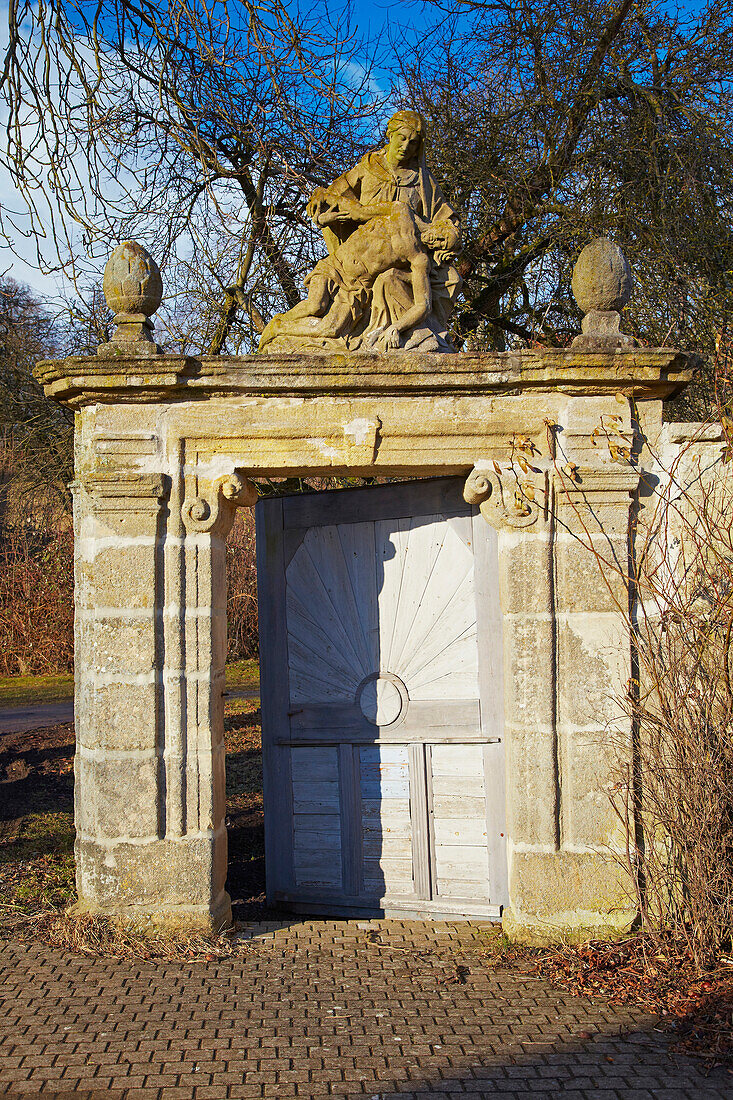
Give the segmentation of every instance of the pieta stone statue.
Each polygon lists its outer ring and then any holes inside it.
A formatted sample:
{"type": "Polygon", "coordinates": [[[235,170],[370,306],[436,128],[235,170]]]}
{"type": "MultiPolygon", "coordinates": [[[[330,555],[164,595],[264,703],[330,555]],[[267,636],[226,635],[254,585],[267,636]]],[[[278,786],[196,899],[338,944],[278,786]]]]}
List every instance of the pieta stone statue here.
{"type": "Polygon", "coordinates": [[[460,220],[427,167],[424,156],[425,120],[416,112],[404,110],[393,115],[387,126],[387,146],[364,156],[357,165],[326,188],[317,188],[308,205],[308,214],[322,231],[328,253],[305,278],[309,297],[285,313],[276,315],[264,330],[258,350],[271,353],[404,350],[455,352],[446,329],[462,280],[453,263],[460,244],[460,220]]]}

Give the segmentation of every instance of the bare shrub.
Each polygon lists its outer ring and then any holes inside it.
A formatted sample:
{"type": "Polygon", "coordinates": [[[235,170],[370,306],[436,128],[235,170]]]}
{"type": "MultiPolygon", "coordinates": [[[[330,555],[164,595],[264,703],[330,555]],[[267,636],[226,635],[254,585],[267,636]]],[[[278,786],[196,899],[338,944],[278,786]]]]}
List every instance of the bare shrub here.
{"type": "Polygon", "coordinates": [[[729,467],[718,459],[702,459],[693,439],[666,473],[636,527],[637,549],[631,580],[636,607],[630,616],[636,671],[624,706],[632,720],[634,755],[620,765],[622,774],[616,789],[617,807],[627,827],[629,864],[636,884],[643,928],[654,937],[683,937],[699,968],[709,966],[730,943],[733,924],[733,698],[730,667],[733,624],[733,480],[729,467]]]}
{"type": "Polygon", "coordinates": [[[258,657],[258,639],[255,521],[253,510],[243,509],[238,511],[232,530],[227,541],[227,579],[228,587],[227,604],[228,660],[258,657]]]}
{"type": "Polygon", "coordinates": [[[33,527],[5,528],[0,539],[0,675],[72,671],[73,666],[73,536],[70,530],[39,530],[33,527]]]}

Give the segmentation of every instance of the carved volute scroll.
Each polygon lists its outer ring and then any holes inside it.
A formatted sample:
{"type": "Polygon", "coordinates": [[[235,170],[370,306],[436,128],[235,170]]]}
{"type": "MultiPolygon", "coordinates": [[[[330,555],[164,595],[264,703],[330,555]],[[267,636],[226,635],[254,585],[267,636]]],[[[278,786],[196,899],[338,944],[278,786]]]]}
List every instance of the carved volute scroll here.
{"type": "Polygon", "coordinates": [[[199,481],[197,497],[186,497],[182,506],[182,519],[187,530],[199,533],[213,533],[226,535],[233,521],[236,507],[252,507],[257,499],[257,491],[252,482],[235,472],[216,479],[209,484],[199,481]]]}
{"type": "Polygon", "coordinates": [[[465,482],[463,495],[467,503],[478,505],[482,515],[487,522],[496,529],[511,528],[521,529],[535,525],[542,512],[542,503],[545,493],[538,494],[540,501],[530,499],[525,493],[509,484],[509,475],[505,478],[500,477],[489,464],[477,463],[465,482]]]}

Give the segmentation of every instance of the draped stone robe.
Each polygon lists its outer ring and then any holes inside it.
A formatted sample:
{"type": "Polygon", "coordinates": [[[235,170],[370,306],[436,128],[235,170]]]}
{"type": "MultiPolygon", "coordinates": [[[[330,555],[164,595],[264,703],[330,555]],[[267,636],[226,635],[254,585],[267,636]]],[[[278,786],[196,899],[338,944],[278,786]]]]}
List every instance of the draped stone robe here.
{"type": "MultiPolygon", "coordinates": [[[[449,222],[459,228],[458,215],[445,198],[421,155],[417,167],[392,168],[386,160],[386,148],[367,154],[351,169],[336,180],[327,190],[327,195],[337,210],[339,197],[355,200],[364,206],[368,206],[397,201],[406,203],[414,212],[421,229],[438,220],[449,222]]],[[[428,351],[454,351],[447,333],[447,322],[462,281],[455,267],[449,263],[437,264],[434,259],[430,274],[432,305],[428,316],[406,335],[404,348],[428,351]]],[[[392,325],[414,303],[409,272],[393,269],[377,277],[373,288],[370,314],[363,330],[349,342],[358,349],[367,333],[392,325]]],[[[323,226],[322,233],[331,254],[358,227],[356,222],[345,221],[335,226],[323,226]]]]}

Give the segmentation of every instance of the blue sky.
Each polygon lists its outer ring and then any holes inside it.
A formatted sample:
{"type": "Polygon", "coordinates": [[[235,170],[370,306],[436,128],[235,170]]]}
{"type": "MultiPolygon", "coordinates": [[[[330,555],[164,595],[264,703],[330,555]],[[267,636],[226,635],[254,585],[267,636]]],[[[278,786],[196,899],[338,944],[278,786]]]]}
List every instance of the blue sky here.
{"type": "MultiPolygon", "coordinates": [[[[398,49],[405,37],[408,42],[430,25],[441,20],[443,14],[437,5],[426,4],[418,0],[397,0],[391,3],[386,0],[352,0],[351,7],[355,24],[361,27],[366,37],[375,37],[382,31],[385,50],[398,49]]],[[[35,250],[30,242],[21,242],[21,259],[12,254],[9,249],[0,247],[0,274],[8,273],[21,282],[25,282],[40,293],[53,298],[58,291],[56,278],[43,275],[38,269],[35,258],[35,250]]],[[[0,167],[0,203],[4,209],[21,209],[22,204],[14,189],[9,175],[0,167]]],[[[0,48],[3,54],[7,36],[7,0],[0,0],[0,48]]],[[[702,0],[687,0],[678,7],[688,15],[696,14],[702,6],[702,0]]],[[[375,75],[379,86],[386,92],[389,85],[388,77],[376,71],[375,75]]],[[[331,11],[336,12],[343,7],[344,0],[331,0],[331,11]]],[[[304,10],[309,10],[309,0],[297,0],[304,10]]],[[[678,6],[673,0],[669,0],[669,7],[676,10],[678,6]]]]}

